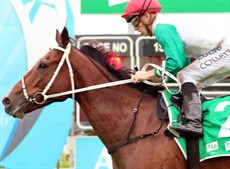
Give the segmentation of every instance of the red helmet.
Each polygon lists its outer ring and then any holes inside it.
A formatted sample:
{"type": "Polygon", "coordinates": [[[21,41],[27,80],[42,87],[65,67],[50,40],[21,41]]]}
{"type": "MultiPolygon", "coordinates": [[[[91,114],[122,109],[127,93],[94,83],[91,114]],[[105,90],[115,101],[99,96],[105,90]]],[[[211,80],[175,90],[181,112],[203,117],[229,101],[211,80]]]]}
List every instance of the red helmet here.
{"type": "Polygon", "coordinates": [[[130,22],[133,17],[136,16],[141,16],[146,12],[150,12],[159,13],[161,11],[161,7],[160,3],[156,0],[130,0],[127,4],[125,12],[126,13],[121,16],[127,20],[127,22],[130,22]]]}

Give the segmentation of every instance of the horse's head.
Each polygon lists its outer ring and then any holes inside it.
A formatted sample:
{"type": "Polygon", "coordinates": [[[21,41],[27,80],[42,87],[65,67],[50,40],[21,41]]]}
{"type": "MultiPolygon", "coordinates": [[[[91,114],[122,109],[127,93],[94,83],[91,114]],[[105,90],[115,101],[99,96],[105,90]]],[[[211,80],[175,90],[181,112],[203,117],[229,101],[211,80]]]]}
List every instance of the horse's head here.
{"type": "Polygon", "coordinates": [[[44,98],[45,94],[59,93],[64,91],[71,90],[71,84],[69,78],[70,76],[68,67],[64,57],[68,57],[71,47],[69,40],[68,32],[65,27],[62,32],[56,31],[56,40],[59,46],[50,50],[32,67],[12,89],[9,94],[4,97],[2,101],[5,107],[5,111],[10,115],[19,118],[23,118],[25,114],[49,104],[55,101],[63,101],[69,97],[69,95],[57,97],[50,99],[44,98]],[[65,80],[63,80],[63,77],[66,77],[65,80]],[[60,69],[61,71],[56,70],[60,69]]]}

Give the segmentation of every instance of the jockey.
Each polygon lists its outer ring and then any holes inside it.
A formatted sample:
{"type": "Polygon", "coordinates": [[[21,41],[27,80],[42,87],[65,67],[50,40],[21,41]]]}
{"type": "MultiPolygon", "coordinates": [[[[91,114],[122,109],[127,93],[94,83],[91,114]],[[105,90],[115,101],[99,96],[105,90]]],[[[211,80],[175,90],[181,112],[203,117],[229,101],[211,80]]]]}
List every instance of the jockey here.
{"type": "MultiPolygon", "coordinates": [[[[157,40],[162,47],[166,56],[165,63],[165,69],[169,72],[177,77],[181,85],[181,91],[183,99],[183,110],[185,111],[185,115],[187,119],[187,123],[176,127],[170,126],[170,129],[176,131],[179,135],[184,136],[201,137],[203,136],[202,123],[202,114],[201,103],[199,94],[199,90],[225,78],[230,75],[230,42],[229,23],[227,20],[223,25],[217,24],[218,20],[214,20],[206,22],[202,19],[200,19],[202,16],[197,15],[197,19],[189,19],[189,14],[184,20],[168,19],[164,14],[159,14],[161,11],[161,4],[156,0],[130,0],[127,5],[125,12],[122,16],[127,22],[132,24],[133,28],[144,36],[155,36],[157,40]],[[196,58],[194,62],[190,63],[190,58],[196,58]]],[[[156,79],[161,77],[161,73],[155,69],[156,70],[138,71],[132,77],[133,82],[136,83],[146,80],[151,80],[156,82],[156,79]]]]}

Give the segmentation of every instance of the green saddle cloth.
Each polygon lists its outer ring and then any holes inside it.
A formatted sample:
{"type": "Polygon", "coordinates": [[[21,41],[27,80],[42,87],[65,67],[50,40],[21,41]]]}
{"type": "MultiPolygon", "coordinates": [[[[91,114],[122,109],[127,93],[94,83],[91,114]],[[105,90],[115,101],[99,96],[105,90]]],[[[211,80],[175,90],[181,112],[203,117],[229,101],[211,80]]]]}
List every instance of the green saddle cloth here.
{"type": "MultiPolygon", "coordinates": [[[[203,114],[203,125],[204,137],[199,139],[200,161],[212,158],[223,156],[230,156],[230,96],[224,96],[226,97],[215,98],[211,100],[206,101],[202,104],[203,114]]],[[[168,108],[169,118],[169,122],[168,129],[169,131],[169,125],[178,126],[177,120],[179,112],[172,104],[170,100],[171,96],[170,92],[164,91],[162,94],[168,108]]],[[[174,137],[175,140],[182,152],[187,160],[186,145],[184,137],[174,137]]]]}

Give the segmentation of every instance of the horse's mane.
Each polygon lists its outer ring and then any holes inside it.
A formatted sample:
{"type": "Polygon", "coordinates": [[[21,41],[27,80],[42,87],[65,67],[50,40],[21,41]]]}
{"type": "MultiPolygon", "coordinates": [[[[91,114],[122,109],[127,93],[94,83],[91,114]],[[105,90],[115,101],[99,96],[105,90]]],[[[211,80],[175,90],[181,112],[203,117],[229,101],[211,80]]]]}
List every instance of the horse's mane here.
{"type": "MultiPolygon", "coordinates": [[[[80,49],[80,51],[91,58],[99,63],[104,67],[111,73],[119,79],[122,80],[131,78],[131,75],[135,73],[135,70],[122,66],[117,68],[117,67],[116,63],[113,63],[109,62],[110,58],[113,57],[122,57],[118,55],[114,52],[109,49],[104,47],[103,45],[96,41],[93,41],[85,45],[83,45],[80,49]]],[[[141,83],[135,84],[131,83],[130,85],[142,91],[148,89],[149,91],[151,87],[151,93],[153,93],[155,95],[158,91],[163,89],[163,87],[162,86],[154,87],[141,83]]]]}
{"type": "Polygon", "coordinates": [[[118,69],[117,67],[116,69],[116,63],[113,63],[109,62],[110,58],[114,57],[118,57],[122,60],[122,56],[117,55],[116,53],[107,48],[106,48],[101,44],[95,41],[92,41],[92,42],[86,45],[83,45],[80,49],[81,52],[90,57],[99,63],[119,79],[126,79],[131,78],[131,75],[135,73],[135,71],[131,69],[123,67],[123,66],[118,69]]]}

